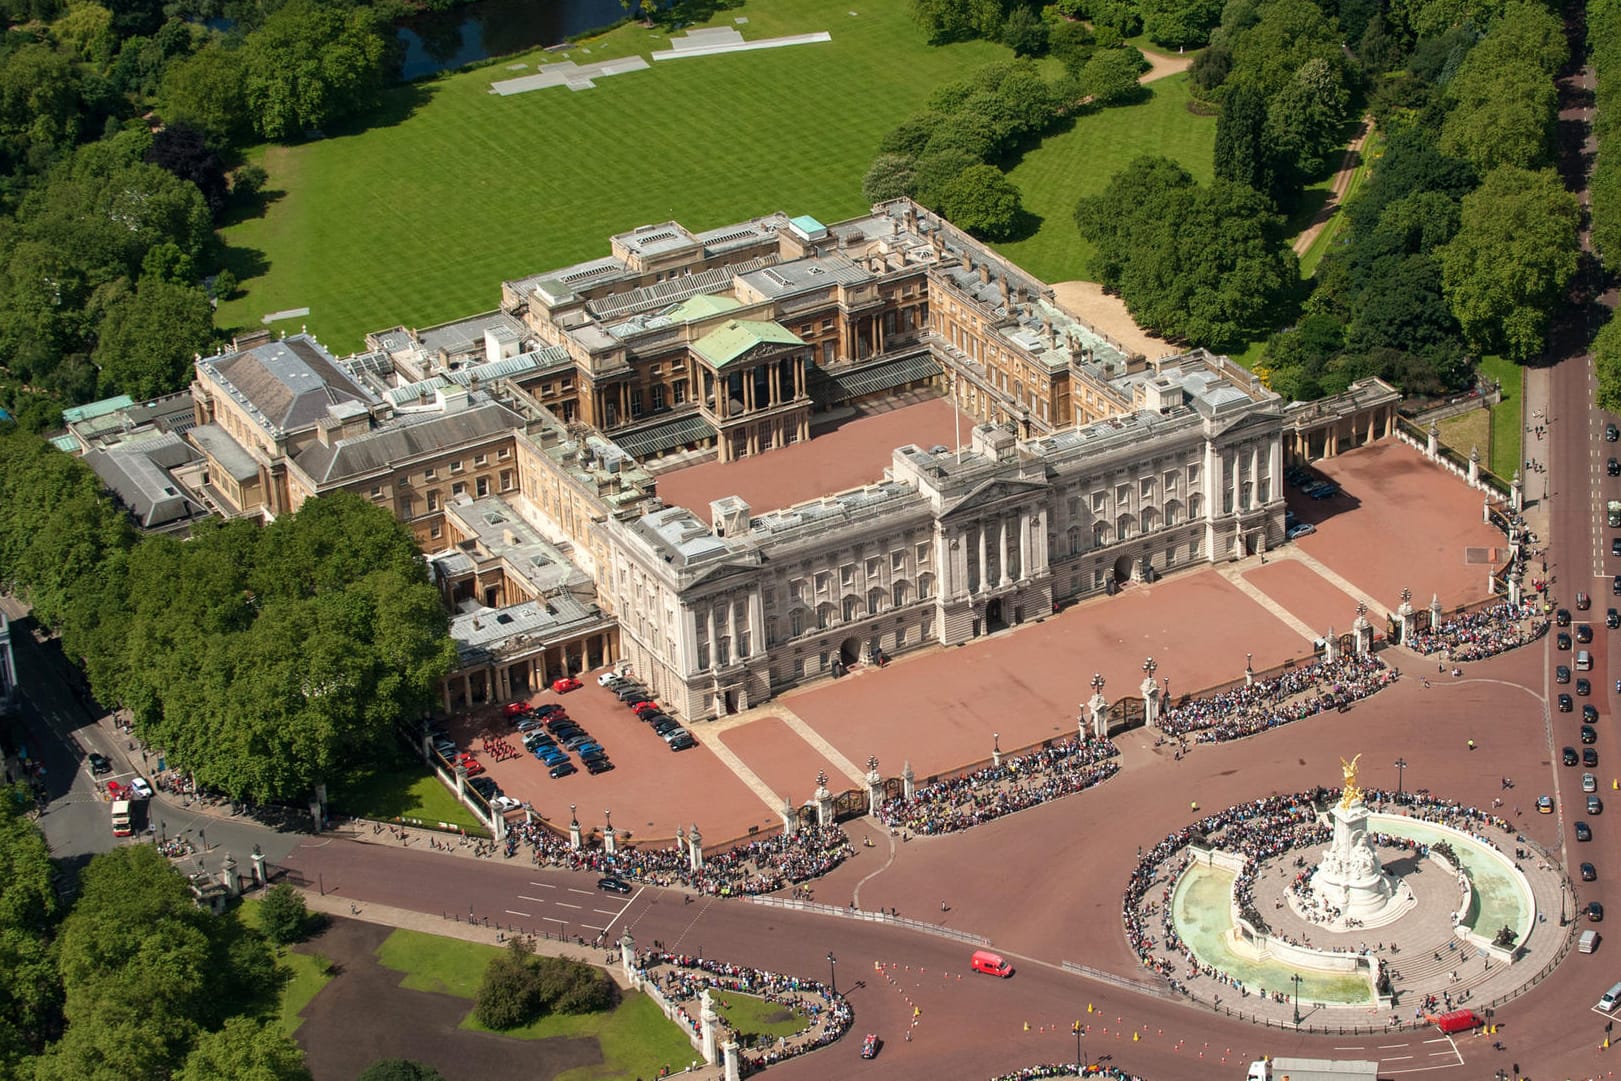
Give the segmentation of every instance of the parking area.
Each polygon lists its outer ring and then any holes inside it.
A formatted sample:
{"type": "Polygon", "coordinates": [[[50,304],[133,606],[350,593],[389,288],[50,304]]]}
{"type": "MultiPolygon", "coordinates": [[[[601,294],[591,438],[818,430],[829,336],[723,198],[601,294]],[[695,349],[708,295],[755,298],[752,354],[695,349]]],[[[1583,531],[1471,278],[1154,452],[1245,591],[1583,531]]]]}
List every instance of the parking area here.
{"type": "MultiPolygon", "coordinates": [[[[521,736],[496,707],[486,707],[452,725],[452,737],[463,749],[470,749],[507,796],[531,804],[536,814],[555,824],[567,825],[573,804],[585,829],[602,828],[606,811],[611,812],[616,830],[640,843],[673,842],[676,827],[697,824],[702,832],[717,839],[744,836],[751,826],[767,826],[781,822],[724,763],[702,746],[673,753],[666,743],[611,693],[588,679],[582,688],[563,695],[548,690],[525,699],[532,704],[557,703],[606,750],[615,768],[610,772],[591,776],[582,767],[572,776],[552,779],[543,764],[524,751],[521,736]],[[486,737],[504,739],[519,755],[505,762],[480,751],[486,737]]],[[[570,754],[571,761],[579,768],[579,756],[570,754]]]]}

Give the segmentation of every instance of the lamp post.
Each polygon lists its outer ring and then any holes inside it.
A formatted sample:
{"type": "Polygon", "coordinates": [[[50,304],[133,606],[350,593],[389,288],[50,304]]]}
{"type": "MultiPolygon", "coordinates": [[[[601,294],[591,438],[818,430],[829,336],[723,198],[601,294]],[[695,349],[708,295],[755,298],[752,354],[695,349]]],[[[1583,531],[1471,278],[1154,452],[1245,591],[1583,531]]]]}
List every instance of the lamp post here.
{"type": "Polygon", "coordinates": [[[826,956],[830,966],[830,983],[831,993],[836,996],[837,995],[836,972],[836,958],[833,952],[829,951],[826,956]]]}
{"type": "Polygon", "coordinates": [[[1398,791],[1397,798],[1399,802],[1403,793],[1403,781],[1404,771],[1408,764],[1404,758],[1399,757],[1394,764],[1398,771],[1398,791]]]}
{"type": "Polygon", "coordinates": [[[1101,673],[1095,673],[1091,680],[1090,685],[1095,694],[1101,694],[1106,682],[1101,673]]]}
{"type": "Polygon", "coordinates": [[[1168,710],[1171,700],[1170,685],[1170,681],[1169,677],[1163,677],[1165,702],[1168,710]]]}
{"type": "Polygon", "coordinates": [[[1151,655],[1145,660],[1142,669],[1147,677],[1151,682],[1157,669],[1157,665],[1151,655]]]}
{"type": "Polygon", "coordinates": [[[1294,986],[1294,1006],[1293,1011],[1294,1021],[1294,1025],[1298,1030],[1301,1020],[1299,998],[1299,990],[1301,978],[1298,974],[1294,974],[1292,978],[1294,986]]]}
{"type": "Polygon", "coordinates": [[[993,732],[993,754],[1000,754],[999,741],[999,732],[993,732]]]}
{"type": "Polygon", "coordinates": [[[1077,1077],[1082,1076],[1084,1071],[1082,1047],[1083,1028],[1080,1021],[1076,1020],[1073,1024],[1073,1029],[1076,1039],[1076,1073],[1077,1077]]]}

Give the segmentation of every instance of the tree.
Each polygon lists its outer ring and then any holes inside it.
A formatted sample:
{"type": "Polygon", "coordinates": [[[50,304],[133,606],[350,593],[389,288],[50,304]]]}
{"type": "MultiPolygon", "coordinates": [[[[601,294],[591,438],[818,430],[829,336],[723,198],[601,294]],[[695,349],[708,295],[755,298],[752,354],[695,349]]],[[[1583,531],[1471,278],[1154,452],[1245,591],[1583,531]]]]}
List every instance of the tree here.
{"type": "Polygon", "coordinates": [[[504,1031],[532,1022],[541,1012],[541,999],[538,985],[539,975],[531,948],[520,935],[509,940],[508,949],[488,963],[476,997],[475,1014],[481,1025],[497,1031],[504,1031]]]}
{"type": "Polygon", "coordinates": [[[940,196],[942,210],[952,223],[978,237],[993,240],[1007,239],[1015,232],[1022,213],[1021,196],[1017,187],[996,167],[981,163],[968,167],[945,187],[940,196]]]}
{"type": "Polygon", "coordinates": [[[1612,319],[1599,330],[1592,344],[1597,385],[1596,403],[1600,408],[1614,412],[1621,412],[1621,324],[1612,319]]]}
{"type": "Polygon", "coordinates": [[[0,789],[0,1075],[14,1076],[21,1060],[39,1052],[60,1022],[61,995],[51,943],[58,911],[49,851],[41,831],[25,812],[32,806],[32,796],[22,784],[0,789]]]}
{"type": "Polygon", "coordinates": [[[263,1021],[242,1017],[231,1017],[217,1032],[207,1032],[200,1035],[181,1069],[175,1076],[175,1081],[310,1081],[310,1074],[304,1063],[302,1050],[291,1038],[283,1033],[276,1021],[263,1021]]]}
{"type": "Polygon", "coordinates": [[[165,70],[161,85],[162,112],[169,120],[189,125],[220,139],[229,140],[252,128],[246,97],[243,92],[244,71],[241,52],[218,45],[210,45],[189,58],[173,61],[165,70]]]}
{"type": "Polygon", "coordinates": [[[966,170],[976,164],[982,164],[975,157],[958,148],[936,152],[932,151],[919,157],[914,168],[914,198],[920,203],[935,209],[942,208],[945,189],[966,170]]]}
{"type": "Polygon", "coordinates": [[[880,154],[872,163],[862,181],[862,198],[871,205],[910,194],[914,183],[914,162],[910,157],[897,154],[880,154]]]}
{"type": "Polygon", "coordinates": [[[1010,11],[1002,28],[1002,41],[1019,57],[1041,56],[1047,52],[1049,37],[1047,25],[1031,8],[1018,4],[1010,11]]]}
{"type": "Polygon", "coordinates": [[[266,893],[260,906],[259,915],[260,928],[269,940],[278,945],[287,945],[305,938],[310,920],[310,914],[300,893],[290,885],[283,883],[273,887],[266,893]]]}
{"type": "Polygon", "coordinates": [[[258,134],[271,139],[286,139],[360,113],[371,105],[382,82],[388,45],[380,29],[379,16],[366,6],[342,9],[307,0],[292,0],[272,14],[242,44],[243,90],[249,116],[258,134]]]}
{"type": "Polygon", "coordinates": [[[85,118],[81,75],[69,58],[44,44],[23,44],[0,60],[0,147],[4,153],[6,172],[12,172],[24,166],[40,172],[74,144],[85,118]]]}
{"type": "Polygon", "coordinates": [[[1272,189],[1272,165],[1265,138],[1267,112],[1265,98],[1252,84],[1241,82],[1228,93],[1217,123],[1214,148],[1214,175],[1219,178],[1243,184],[1256,191],[1267,192],[1272,189]]]}
{"type": "Polygon", "coordinates": [[[1098,50],[1081,70],[1079,77],[1082,92],[1091,97],[1096,105],[1107,106],[1132,101],[1141,96],[1143,92],[1138,80],[1139,71],[1135,57],[1124,48],[1098,50]]]}
{"type": "Polygon", "coordinates": [[[431,1066],[413,1060],[397,1059],[390,1059],[376,1062],[357,1077],[356,1081],[444,1081],[442,1074],[431,1066]]]}
{"type": "Polygon", "coordinates": [[[1142,29],[1155,43],[1172,48],[1197,47],[1207,43],[1211,31],[1219,22],[1221,15],[1221,0],[1141,0],[1142,29]]]}
{"type": "Polygon", "coordinates": [[[224,168],[219,156],[209,144],[207,135],[201,129],[182,122],[174,122],[154,135],[146,160],[193,184],[197,187],[210,211],[216,217],[225,206],[227,199],[227,183],[224,168]]]}
{"type": "Polygon", "coordinates": [[[1004,13],[1000,0],[911,0],[914,19],[923,27],[930,43],[939,44],[978,37],[999,41],[1004,20],[1004,13]]]}
{"type": "Polygon", "coordinates": [[[108,306],[100,325],[94,356],[102,371],[104,393],[126,393],[140,400],[179,389],[188,383],[195,354],[205,350],[213,335],[212,307],[203,289],[145,276],[134,291],[125,291],[108,306]]]}
{"type": "Polygon", "coordinates": [[[1536,172],[1504,165],[1489,173],[1479,189],[1464,198],[1458,234],[1439,252],[1444,294],[1466,337],[1481,347],[1525,362],[1544,348],[1549,312],[1556,306],[1577,269],[1579,210],[1552,170],[1536,172]]]}
{"type": "Polygon", "coordinates": [[[1476,64],[1474,52],[1447,87],[1447,97],[1453,104],[1441,127],[1441,150],[1470,162],[1482,174],[1504,163],[1527,169],[1539,167],[1550,159],[1557,112],[1557,90],[1546,74],[1527,64],[1476,64]]]}

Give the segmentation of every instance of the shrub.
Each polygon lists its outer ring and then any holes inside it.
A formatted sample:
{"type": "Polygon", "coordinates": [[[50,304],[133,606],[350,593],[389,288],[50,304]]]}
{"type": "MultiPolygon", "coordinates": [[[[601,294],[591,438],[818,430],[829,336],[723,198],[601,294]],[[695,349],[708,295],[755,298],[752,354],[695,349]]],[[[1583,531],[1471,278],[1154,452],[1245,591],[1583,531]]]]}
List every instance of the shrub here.
{"type": "Polygon", "coordinates": [[[290,885],[284,883],[272,887],[266,894],[260,906],[260,926],[267,938],[277,945],[284,945],[299,941],[307,936],[310,925],[310,915],[301,894],[290,885]]]}

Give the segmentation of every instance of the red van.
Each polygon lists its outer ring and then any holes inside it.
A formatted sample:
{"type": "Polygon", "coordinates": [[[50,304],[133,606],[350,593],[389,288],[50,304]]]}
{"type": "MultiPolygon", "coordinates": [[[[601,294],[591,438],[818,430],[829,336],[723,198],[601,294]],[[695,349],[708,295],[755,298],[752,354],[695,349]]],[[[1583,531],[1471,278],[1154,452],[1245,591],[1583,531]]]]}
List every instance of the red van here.
{"type": "Polygon", "coordinates": [[[1013,973],[1013,968],[1006,960],[997,954],[984,950],[978,950],[973,953],[971,960],[971,966],[974,971],[984,973],[1003,978],[1010,977],[1013,973]]]}
{"type": "Polygon", "coordinates": [[[1483,1020],[1468,1009],[1457,1009],[1429,1018],[1442,1034],[1451,1034],[1473,1030],[1483,1025],[1483,1020]]]}

